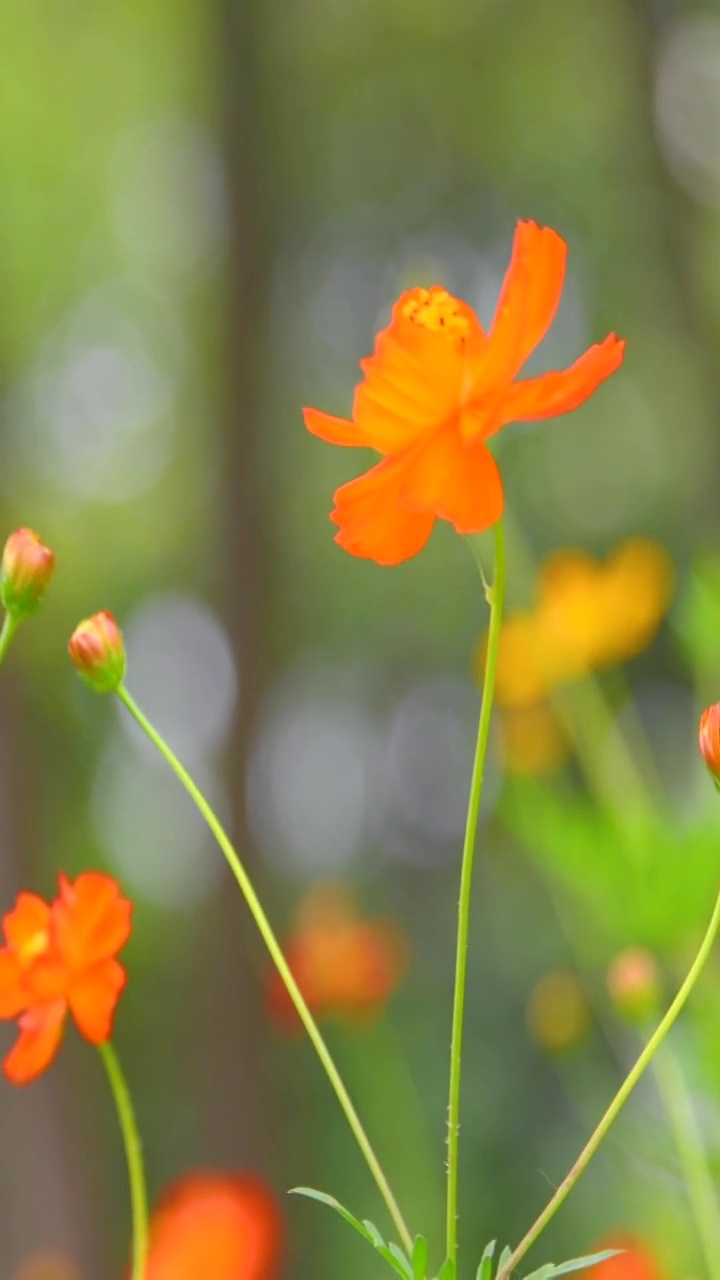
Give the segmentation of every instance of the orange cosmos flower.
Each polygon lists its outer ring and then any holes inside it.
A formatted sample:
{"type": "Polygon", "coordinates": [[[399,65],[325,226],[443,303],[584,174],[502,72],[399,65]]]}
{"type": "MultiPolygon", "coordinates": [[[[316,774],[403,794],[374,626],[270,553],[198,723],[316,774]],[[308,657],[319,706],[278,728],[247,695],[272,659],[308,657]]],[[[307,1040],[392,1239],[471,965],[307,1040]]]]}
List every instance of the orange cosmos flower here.
{"type": "Polygon", "coordinates": [[[0,1020],[18,1019],[20,1037],[2,1064],[5,1074],[16,1085],[32,1081],[49,1066],[59,1047],[67,1014],[71,1012],[82,1035],[93,1044],[102,1043],[110,1038],[115,1008],[126,981],[125,970],[115,957],[130,935],[131,904],[121,896],[118,884],[109,876],[98,873],[84,873],[73,883],[60,874],[58,897],[50,904],[32,893],[21,893],[13,910],[2,919],[6,945],[0,948],[0,1020]]]}
{"type": "Polygon", "coordinates": [[[275,1198],[263,1182],[251,1175],[233,1175],[208,1171],[187,1175],[171,1186],[162,1198],[152,1217],[145,1280],[269,1280],[274,1275],[282,1240],[282,1220],[275,1198]]]}
{"type": "MultiPolygon", "coordinates": [[[[406,967],[406,945],[400,931],[391,922],[359,920],[350,895],[336,887],[321,885],[310,890],[298,909],[296,930],[287,943],[285,953],[292,972],[309,1007],[316,1014],[358,1018],[381,1010],[401,980],[406,967]]],[[[269,1009],[282,1029],[295,1030],[299,1024],[292,1002],[279,975],[273,970],[268,983],[269,1009]]]]}
{"type": "Polygon", "coordinates": [[[645,1244],[640,1240],[628,1234],[612,1235],[600,1241],[592,1249],[592,1253],[612,1249],[622,1250],[614,1257],[596,1264],[583,1274],[587,1280],[662,1280],[662,1275],[654,1258],[645,1244]]]}
{"type": "Polygon", "coordinates": [[[390,566],[417,554],[428,540],[436,518],[448,520],[461,535],[478,532],[497,522],[503,512],[503,493],[499,470],[485,442],[508,423],[553,417],[579,407],[622,362],[625,344],[613,334],[587,351],[568,369],[521,381],[514,380],[553,322],[563,288],[567,247],[556,231],[522,220],[516,226],[512,255],[489,334],[485,333],[471,308],[439,287],[413,289],[403,294],[394,306],[390,325],[377,336],[374,354],[360,362],[365,378],[356,391],[351,421],[308,408],[303,411],[307,429],[332,444],[370,447],[385,457],[376,467],[338,490],[331,518],[340,528],[335,540],[350,553],[390,566]]]}
{"type": "Polygon", "coordinates": [[[704,760],[716,784],[720,790],[720,703],[716,703],[705,709],[701,716],[699,728],[699,747],[704,760]]]}

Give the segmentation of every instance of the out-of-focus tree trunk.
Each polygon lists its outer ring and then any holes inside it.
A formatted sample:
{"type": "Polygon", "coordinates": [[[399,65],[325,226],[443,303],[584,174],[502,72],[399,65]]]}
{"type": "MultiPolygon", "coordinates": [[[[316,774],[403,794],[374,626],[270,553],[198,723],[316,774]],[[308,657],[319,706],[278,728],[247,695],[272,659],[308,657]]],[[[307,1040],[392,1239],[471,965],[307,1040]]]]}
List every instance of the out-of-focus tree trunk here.
{"type": "MultiPolygon", "coordinates": [[[[226,765],[232,834],[243,859],[251,870],[254,859],[245,801],[248,756],[258,710],[267,681],[266,662],[270,598],[267,535],[267,505],[260,472],[259,452],[264,334],[269,286],[270,223],[264,197],[268,159],[262,140],[263,104],[259,68],[263,0],[221,0],[218,33],[218,63],[220,79],[221,137],[226,173],[230,229],[226,289],[227,313],[223,375],[226,379],[223,432],[223,488],[219,535],[224,567],[219,583],[222,607],[234,652],[241,692],[239,711],[226,765]]],[[[264,961],[256,930],[233,880],[216,901],[216,936],[208,982],[204,1113],[210,1116],[209,1154],[220,1163],[268,1169],[270,1142],[269,1105],[263,1063],[265,1045],[257,957],[264,961]]]]}

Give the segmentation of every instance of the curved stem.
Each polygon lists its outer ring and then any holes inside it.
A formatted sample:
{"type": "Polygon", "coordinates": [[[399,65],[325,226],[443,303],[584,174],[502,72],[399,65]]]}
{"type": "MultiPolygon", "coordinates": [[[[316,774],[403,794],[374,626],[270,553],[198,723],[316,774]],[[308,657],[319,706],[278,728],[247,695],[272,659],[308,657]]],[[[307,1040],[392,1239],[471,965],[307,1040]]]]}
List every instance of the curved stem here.
{"type": "Polygon", "coordinates": [[[119,687],[117,694],[137,723],[165,759],[202,815],[220,847],[245,899],[259,931],[333,1088],[353,1134],[365,1159],[406,1250],[412,1252],[413,1240],[390,1186],[321,1033],[297,984],[241,859],[210,805],[178,758],[144,715],[123,685],[119,687]]]}
{"type": "Polygon", "coordinates": [[[458,913],[458,927],[450,1058],[446,1227],[446,1254],[454,1263],[457,1259],[457,1227],[459,1127],[463,1033],[472,882],[477,826],[482,792],[484,771],[490,728],[497,661],[498,657],[505,586],[505,552],[503,524],[499,522],[494,526],[495,548],[494,584],[486,592],[490,609],[489,636],[477,740],[473,765],[463,848],[458,913]]]}
{"type": "Polygon", "coordinates": [[[719,892],[705,935],[691,968],[669,1008],[619,1089],[576,1161],[546,1206],[503,1266],[499,1269],[496,1280],[505,1280],[535,1242],[563,1204],[589,1163],[645,1070],[662,1044],[683,1008],[699,977],[711,952],[720,924],[720,896],[719,892]]]}
{"type": "Polygon", "coordinates": [[[0,633],[0,663],[4,660],[13,637],[19,625],[19,619],[15,618],[10,614],[6,613],[0,633]]]}
{"type": "Polygon", "coordinates": [[[668,1044],[655,1059],[654,1073],[668,1115],[703,1251],[710,1277],[717,1277],[720,1264],[720,1213],[713,1180],[697,1118],[680,1063],[668,1044]]]}
{"type": "Polygon", "coordinates": [[[130,1186],[133,1232],[133,1259],[131,1280],[144,1280],[148,1245],[148,1203],[141,1142],[139,1136],[133,1107],[128,1087],[113,1045],[108,1041],[98,1046],[107,1074],[118,1114],[126,1156],[130,1186]]]}

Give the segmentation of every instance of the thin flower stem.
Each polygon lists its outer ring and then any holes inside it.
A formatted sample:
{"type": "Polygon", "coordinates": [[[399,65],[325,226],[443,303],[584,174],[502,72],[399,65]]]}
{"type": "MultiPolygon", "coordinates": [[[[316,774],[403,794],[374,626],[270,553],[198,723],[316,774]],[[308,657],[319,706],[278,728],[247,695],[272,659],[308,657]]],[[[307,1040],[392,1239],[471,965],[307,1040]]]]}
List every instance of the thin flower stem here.
{"type": "Polygon", "coordinates": [[[110,1041],[98,1045],[104,1063],[118,1114],[126,1156],[130,1186],[133,1232],[133,1258],[131,1280],[144,1280],[148,1246],[148,1201],[141,1143],[129,1090],[116,1053],[110,1041]]]}
{"type": "Polygon", "coordinates": [[[0,633],[0,664],[5,658],[10,644],[19,624],[19,620],[11,615],[10,613],[6,613],[0,633]]]}
{"type": "Polygon", "coordinates": [[[457,1219],[459,1162],[459,1124],[464,1014],[472,883],[476,836],[489,734],[504,601],[506,570],[504,532],[501,520],[494,527],[495,551],[494,583],[486,590],[490,611],[489,635],[477,740],[473,765],[463,848],[458,913],[457,945],[450,1057],[446,1223],[446,1257],[457,1263],[457,1219]]]}
{"type": "Polygon", "coordinates": [[[681,1065],[670,1046],[666,1045],[654,1062],[654,1073],[673,1133],[675,1143],[710,1277],[718,1278],[720,1264],[720,1213],[713,1180],[692,1099],[686,1085],[681,1065]]]}
{"type": "Polygon", "coordinates": [[[565,1201],[601,1144],[641,1076],[656,1054],[683,1008],[698,980],[712,949],[720,924],[720,895],[719,891],[708,927],[693,964],[672,1003],[619,1089],[573,1166],[541,1213],[503,1266],[499,1269],[496,1280],[505,1280],[530,1249],[565,1201]]]}
{"type": "Polygon", "coordinates": [[[137,723],[165,759],[201,813],[222,851],[243,895],[259,931],[334,1090],[352,1132],[371,1172],[405,1249],[411,1253],[413,1240],[390,1186],[323,1037],[297,984],[242,861],[213,810],[187,771],[161,736],[144,715],[124,686],[119,687],[117,694],[137,723]]]}

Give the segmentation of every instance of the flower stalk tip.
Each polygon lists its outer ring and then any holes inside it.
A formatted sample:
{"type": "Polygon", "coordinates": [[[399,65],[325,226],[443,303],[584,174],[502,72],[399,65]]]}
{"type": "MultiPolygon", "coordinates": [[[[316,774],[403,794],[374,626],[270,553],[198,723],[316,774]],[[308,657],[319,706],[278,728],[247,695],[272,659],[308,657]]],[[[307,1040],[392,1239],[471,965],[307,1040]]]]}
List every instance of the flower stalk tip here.
{"type": "Polygon", "coordinates": [[[122,632],[111,611],[103,610],[82,621],[76,628],[69,642],[68,649],[72,662],[81,676],[97,693],[116,693],[124,678],[126,669],[126,655],[122,632]]]}
{"type": "Polygon", "coordinates": [[[2,557],[2,567],[0,571],[0,598],[10,618],[16,623],[29,616],[39,608],[54,571],[55,553],[43,544],[37,533],[28,528],[19,528],[10,535],[5,544],[2,557]]]}

